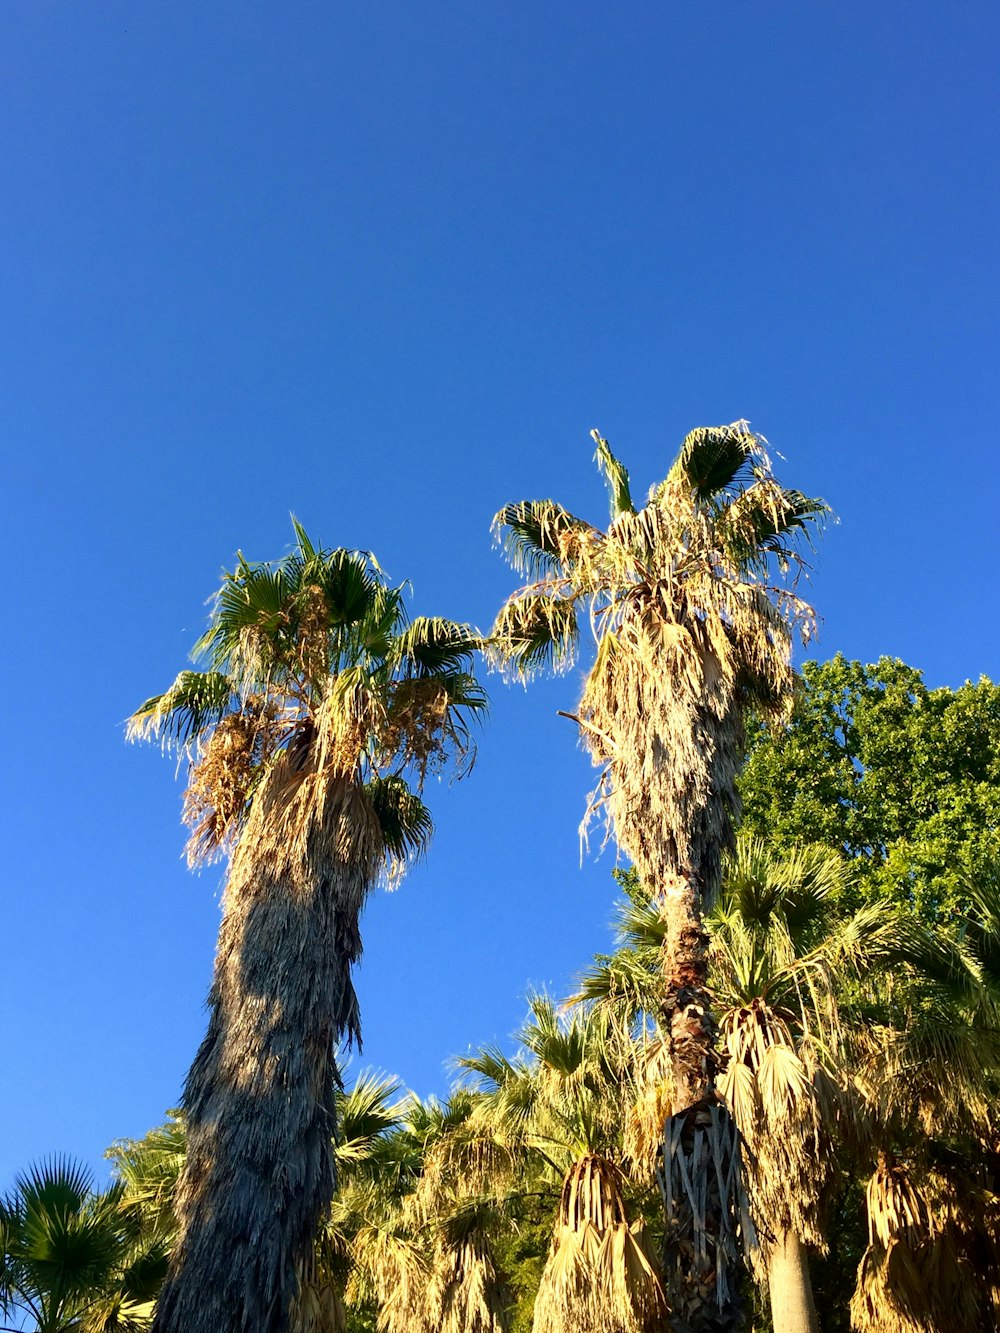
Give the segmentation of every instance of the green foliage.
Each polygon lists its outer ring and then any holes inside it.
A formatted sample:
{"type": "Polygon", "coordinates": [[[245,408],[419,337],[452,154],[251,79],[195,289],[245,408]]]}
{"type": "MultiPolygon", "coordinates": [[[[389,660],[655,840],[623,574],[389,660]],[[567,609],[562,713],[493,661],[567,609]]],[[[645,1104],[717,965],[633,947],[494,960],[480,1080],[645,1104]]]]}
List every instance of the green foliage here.
{"type": "Polygon", "coordinates": [[[535,1298],[546,1262],[553,1230],[553,1221],[557,1200],[554,1194],[542,1196],[525,1194],[517,1202],[511,1225],[498,1231],[493,1245],[498,1264],[504,1271],[511,1296],[510,1333],[531,1333],[535,1298]]]}
{"type": "Polygon", "coordinates": [[[811,843],[844,852],[853,860],[855,892],[861,901],[887,899],[913,907],[925,919],[951,920],[969,906],[968,883],[1000,860],[1000,687],[985,678],[957,689],[927,689],[919,671],[891,658],[866,666],[839,655],[827,663],[804,663],[791,724],[773,733],[762,725],[751,734],[749,756],[740,784],[743,801],[743,830],[766,839],[775,851],[811,843]]]}
{"type": "Polygon", "coordinates": [[[31,1168],[16,1179],[13,1190],[0,1200],[0,1314],[9,1319],[32,1318],[39,1333],[137,1333],[149,1327],[153,1301],[166,1271],[166,1250],[161,1237],[144,1226],[141,1211],[127,1203],[121,1183],[101,1193],[86,1168],[62,1157],[31,1168]]]}

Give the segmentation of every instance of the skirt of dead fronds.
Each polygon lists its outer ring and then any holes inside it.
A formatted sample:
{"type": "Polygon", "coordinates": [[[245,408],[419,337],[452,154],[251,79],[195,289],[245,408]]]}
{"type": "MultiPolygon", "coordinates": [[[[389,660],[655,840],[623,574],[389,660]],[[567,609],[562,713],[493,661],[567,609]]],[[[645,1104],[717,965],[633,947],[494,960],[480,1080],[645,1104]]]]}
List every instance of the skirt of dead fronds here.
{"type": "Polygon", "coordinates": [[[647,1184],[652,1184],[659,1159],[663,1136],[663,1126],[673,1110],[674,1076],[671,1044],[665,1037],[647,1041],[635,1057],[633,1094],[627,1107],[623,1129],[623,1146],[632,1179],[647,1184]]]}
{"type": "Polygon", "coordinates": [[[888,1164],[883,1158],[868,1185],[869,1244],[861,1262],[851,1308],[852,1326],[860,1333],[974,1333],[996,1326],[996,1279],[997,1239],[989,1222],[995,1211],[990,1203],[981,1208],[971,1199],[961,1201],[951,1183],[934,1173],[912,1173],[902,1164],[888,1164]],[[989,1249],[991,1258],[984,1266],[982,1250],[989,1249]]]}
{"type": "Polygon", "coordinates": [[[620,1173],[610,1162],[593,1154],[576,1161],[565,1177],[557,1227],[535,1301],[533,1333],[657,1333],[668,1328],[667,1309],[662,1284],[640,1225],[628,1223],[620,1186],[620,1173]]]}
{"type": "Polygon", "coordinates": [[[667,1119],[664,1129],[663,1158],[658,1177],[664,1204],[666,1221],[664,1271],[675,1330],[704,1327],[713,1319],[732,1320],[739,1314],[743,1248],[752,1253],[758,1246],[743,1175],[741,1139],[735,1123],[725,1106],[718,1102],[703,1102],[667,1119]]]}
{"type": "Polygon", "coordinates": [[[435,1256],[434,1269],[428,1291],[427,1329],[437,1333],[502,1333],[506,1326],[504,1292],[500,1277],[483,1238],[470,1234],[456,1244],[439,1246],[435,1256]]]}

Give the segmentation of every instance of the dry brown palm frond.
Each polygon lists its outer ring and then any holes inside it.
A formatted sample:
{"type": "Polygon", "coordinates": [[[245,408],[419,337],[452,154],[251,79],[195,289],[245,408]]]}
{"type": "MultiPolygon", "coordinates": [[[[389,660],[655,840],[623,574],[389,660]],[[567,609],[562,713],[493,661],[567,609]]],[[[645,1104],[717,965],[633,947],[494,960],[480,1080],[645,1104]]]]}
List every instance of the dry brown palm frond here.
{"type": "Polygon", "coordinates": [[[183,822],[192,829],[186,848],[188,863],[193,866],[209,862],[226,853],[239,831],[243,815],[263,765],[270,759],[278,740],[280,729],[277,706],[260,695],[246,700],[241,711],[224,716],[215,727],[198,760],[192,765],[188,785],[184,794],[183,822]]]}
{"type": "Polygon", "coordinates": [[[342,1299],[335,1286],[327,1282],[308,1282],[302,1281],[290,1317],[290,1333],[347,1333],[347,1313],[342,1299]]]}
{"type": "Polygon", "coordinates": [[[866,1189],[866,1197],[870,1242],[879,1241],[885,1248],[894,1240],[902,1240],[912,1247],[933,1236],[946,1219],[936,1215],[925,1190],[920,1190],[905,1165],[891,1164],[883,1155],[866,1189]]]}
{"type": "Polygon", "coordinates": [[[401,680],[393,685],[384,725],[379,732],[380,747],[379,766],[386,766],[397,760],[413,766],[417,789],[423,786],[429,773],[438,774],[443,770],[451,755],[463,748],[463,741],[457,734],[452,721],[453,711],[448,691],[438,679],[432,677],[401,680]]]}
{"type": "Polygon", "coordinates": [[[825,1236],[818,1210],[832,1167],[831,1140],[823,1127],[833,1119],[837,1087],[808,1039],[794,1037],[787,1019],[759,998],[726,1013],[721,1026],[728,1061],[718,1089],[728,1104],[751,1155],[754,1204],[763,1219],[765,1232],[775,1236],[792,1229],[802,1241],[825,1251],[825,1236]]]}
{"type": "Polygon", "coordinates": [[[378,1333],[437,1333],[427,1321],[427,1293],[432,1275],[432,1257],[425,1240],[412,1235],[399,1217],[386,1223],[380,1220],[367,1222],[359,1228],[352,1242],[353,1264],[345,1295],[349,1305],[368,1299],[378,1303],[378,1333]]]}
{"type": "Polygon", "coordinates": [[[954,1185],[937,1171],[916,1171],[901,1163],[890,1163],[882,1156],[867,1188],[870,1242],[861,1262],[851,1308],[852,1325],[860,1333],[979,1333],[996,1313],[995,1279],[987,1269],[996,1267],[996,1235],[989,1223],[995,1204],[992,1196],[960,1197],[954,1185]],[[985,1270],[982,1265],[984,1243],[991,1253],[985,1270]]]}
{"type": "Polygon", "coordinates": [[[443,1238],[436,1249],[433,1270],[427,1293],[427,1327],[438,1333],[501,1333],[507,1324],[503,1288],[497,1269],[483,1236],[471,1233],[451,1243],[443,1238]]]}
{"type": "Polygon", "coordinates": [[[623,1128],[623,1153],[632,1177],[638,1182],[652,1185],[663,1140],[663,1125],[674,1110],[673,1098],[675,1090],[672,1045],[664,1036],[645,1037],[632,1052],[633,1069],[623,1128]]]}
{"type": "Polygon", "coordinates": [[[535,1301],[533,1333],[647,1333],[666,1328],[666,1303],[660,1278],[640,1224],[629,1223],[621,1190],[621,1173],[607,1160],[591,1153],[575,1162],[565,1177],[552,1245],[535,1301]]]}

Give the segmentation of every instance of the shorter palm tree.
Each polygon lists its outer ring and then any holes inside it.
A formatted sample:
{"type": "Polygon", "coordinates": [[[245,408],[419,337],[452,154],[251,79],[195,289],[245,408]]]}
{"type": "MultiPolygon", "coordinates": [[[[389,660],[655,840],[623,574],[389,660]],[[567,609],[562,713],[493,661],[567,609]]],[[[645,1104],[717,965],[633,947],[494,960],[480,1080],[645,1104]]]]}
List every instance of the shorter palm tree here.
{"type": "Polygon", "coordinates": [[[126,1204],[124,1187],[118,1184],[100,1193],[87,1169],[64,1158],[40,1164],[16,1178],[14,1189],[0,1200],[0,1311],[6,1318],[31,1319],[39,1333],[140,1333],[149,1327],[155,1298],[166,1270],[166,1250],[161,1237],[144,1228],[141,1210],[126,1204]]]}
{"type": "Polygon", "coordinates": [[[550,1000],[540,997],[532,1001],[530,1021],[519,1032],[523,1052],[512,1062],[492,1048],[458,1061],[460,1067],[479,1078],[481,1098],[470,1121],[484,1137],[509,1152],[521,1188],[558,1190],[558,1203],[550,1250],[534,1303],[533,1333],[649,1333],[666,1328],[666,1301],[655,1257],[647,1239],[643,1217],[634,1208],[635,1182],[630,1178],[622,1149],[623,1079],[613,1048],[613,1035],[601,1013],[579,1013],[561,1020],[550,1000]]]}
{"type": "Polygon", "coordinates": [[[869,1020],[855,1044],[857,1069],[854,1085],[863,1107],[875,1169],[867,1187],[868,1239],[851,1305],[852,1324],[860,1333],[975,1333],[1000,1322],[1000,1122],[996,1110],[1000,1086],[1000,874],[986,872],[966,887],[971,911],[958,932],[904,918],[894,948],[892,981],[873,993],[869,1020]]]}
{"type": "Polygon", "coordinates": [[[467,1091],[456,1090],[446,1103],[409,1098],[401,1107],[392,1131],[384,1135],[365,1175],[357,1177],[336,1199],[331,1225],[341,1227],[352,1267],[346,1291],[350,1301],[377,1307],[379,1333],[500,1333],[506,1326],[508,1294],[492,1249],[501,1197],[495,1188],[483,1193],[484,1162],[467,1159],[459,1170],[457,1146],[469,1144],[468,1124],[475,1100],[467,1091]]]}

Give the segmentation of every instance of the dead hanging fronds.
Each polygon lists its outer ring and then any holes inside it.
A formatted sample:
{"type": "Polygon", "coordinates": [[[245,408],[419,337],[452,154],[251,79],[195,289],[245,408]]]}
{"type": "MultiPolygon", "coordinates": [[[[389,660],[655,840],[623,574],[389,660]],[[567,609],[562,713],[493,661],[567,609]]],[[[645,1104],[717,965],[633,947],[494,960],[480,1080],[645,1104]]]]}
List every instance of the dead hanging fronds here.
{"type": "Polygon", "coordinates": [[[641,1226],[628,1220],[623,1196],[621,1173],[608,1160],[592,1154],[575,1161],[565,1176],[552,1246],[535,1301],[533,1333],[647,1333],[665,1328],[667,1310],[662,1284],[641,1226]]]}
{"type": "Polygon", "coordinates": [[[290,1333],[347,1333],[348,1325],[347,1311],[337,1277],[327,1262],[331,1246],[318,1241],[313,1250],[299,1266],[297,1293],[291,1308],[290,1333]]]}
{"type": "Polygon", "coordinates": [[[398,759],[413,768],[417,790],[422,788],[428,776],[442,773],[459,744],[451,721],[452,707],[448,691],[440,681],[431,678],[405,680],[396,683],[393,688],[384,726],[379,734],[380,752],[379,767],[388,766],[398,759]]]}
{"type": "Polygon", "coordinates": [[[427,1319],[427,1294],[433,1271],[433,1258],[424,1238],[414,1235],[398,1209],[366,1220],[356,1230],[351,1246],[353,1262],[345,1297],[349,1304],[370,1300],[378,1304],[378,1333],[433,1333],[427,1319]]]}
{"type": "Polygon", "coordinates": [[[952,1183],[940,1173],[915,1170],[882,1157],[866,1189],[870,1242],[859,1267],[856,1289],[851,1302],[852,1327],[859,1333],[976,1333],[993,1325],[997,1313],[996,1290],[997,1233],[986,1225],[991,1203],[984,1209],[969,1198],[960,1200],[952,1183]],[[984,1266],[984,1243],[991,1253],[984,1266]]]}
{"type": "Polygon", "coordinates": [[[426,1301],[426,1326],[429,1333],[501,1333],[507,1326],[505,1288],[483,1232],[469,1230],[466,1234],[455,1237],[441,1236],[436,1247],[426,1301]]]}
{"type": "Polygon", "coordinates": [[[740,1135],[730,1112],[716,1101],[690,1107],[668,1119],[664,1127],[663,1154],[658,1176],[666,1220],[664,1277],[668,1300],[679,1319],[696,1328],[709,1310],[731,1318],[739,1311],[739,1289],[744,1253],[754,1262],[759,1243],[743,1175],[740,1135]]]}
{"type": "Polygon", "coordinates": [[[721,1033],[728,1060],[718,1085],[752,1157],[753,1202],[763,1221],[765,1233],[777,1235],[792,1229],[802,1241],[826,1252],[825,1234],[818,1211],[833,1166],[830,1127],[835,1117],[838,1094],[835,1083],[809,1039],[794,1036],[787,1018],[759,998],[728,1011],[722,1020],[721,1033]]]}
{"type": "Polygon", "coordinates": [[[189,866],[204,864],[227,852],[241,830],[247,807],[263,768],[273,755],[280,736],[278,708],[274,701],[258,695],[247,700],[240,711],[227,714],[216,725],[206,743],[202,755],[192,766],[188,785],[184,795],[183,822],[192,829],[186,849],[189,866]]]}
{"type": "Polygon", "coordinates": [[[632,1069],[623,1129],[623,1153],[634,1179],[649,1185],[653,1183],[662,1148],[663,1126],[674,1110],[674,1077],[672,1044],[665,1036],[645,1034],[633,1047],[631,1059],[632,1069]]]}

